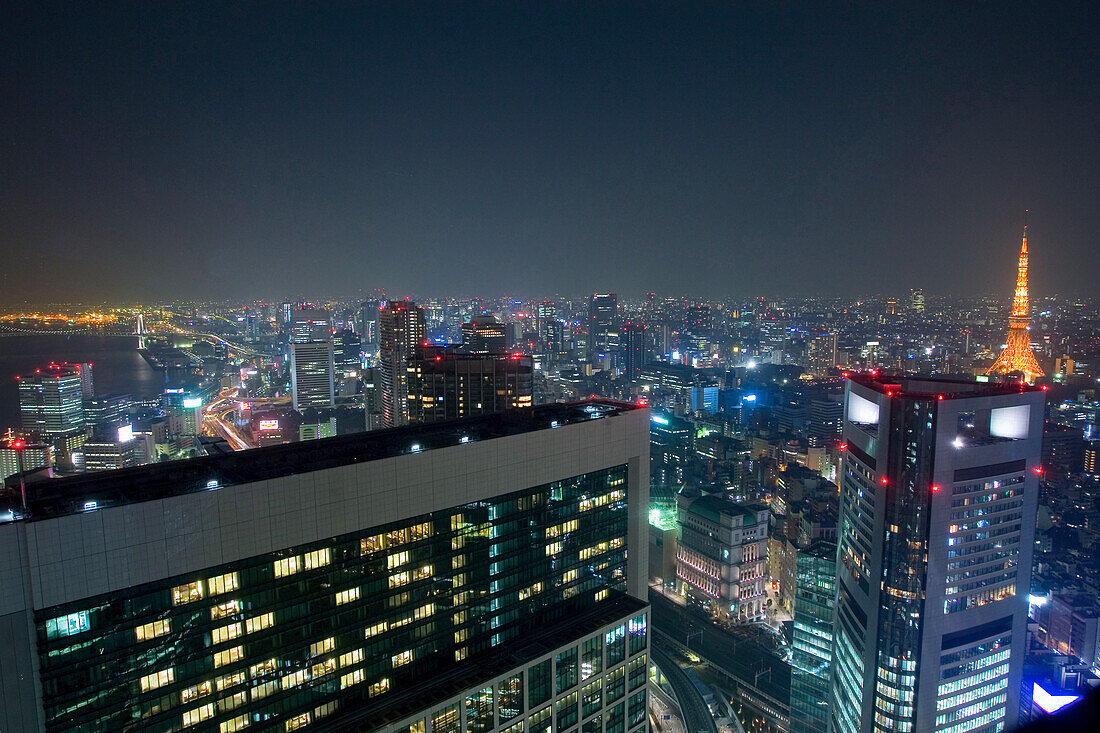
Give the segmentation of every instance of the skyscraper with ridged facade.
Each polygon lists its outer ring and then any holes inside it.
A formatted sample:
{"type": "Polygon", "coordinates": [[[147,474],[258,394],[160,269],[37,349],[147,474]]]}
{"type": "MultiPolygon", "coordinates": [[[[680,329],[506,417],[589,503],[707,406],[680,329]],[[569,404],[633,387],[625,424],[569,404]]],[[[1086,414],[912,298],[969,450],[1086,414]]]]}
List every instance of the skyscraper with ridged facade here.
{"type": "Polygon", "coordinates": [[[833,733],[885,733],[889,731],[941,733],[993,733],[1016,724],[1023,667],[1043,428],[1044,392],[1024,384],[859,375],[847,381],[838,540],[836,621],[834,626],[829,709],[833,733]]]}

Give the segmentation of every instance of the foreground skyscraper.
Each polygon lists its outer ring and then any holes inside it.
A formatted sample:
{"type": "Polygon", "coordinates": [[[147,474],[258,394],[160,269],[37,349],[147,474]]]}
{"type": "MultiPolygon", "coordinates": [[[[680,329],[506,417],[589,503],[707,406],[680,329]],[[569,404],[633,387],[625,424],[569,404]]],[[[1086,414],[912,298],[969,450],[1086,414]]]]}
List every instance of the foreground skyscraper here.
{"type": "Polygon", "coordinates": [[[856,376],[847,382],[844,433],[847,448],[843,466],[838,544],[836,617],[830,683],[830,716],[835,733],[902,731],[953,733],[997,731],[1016,723],[1023,663],[1043,427],[1044,395],[1040,389],[1019,385],[931,379],[856,376]]]}
{"type": "Polygon", "coordinates": [[[0,570],[0,729],[23,731],[203,730],[456,732],[596,730],[636,733],[646,730],[648,412],[625,405],[597,402],[563,405],[194,459],[28,485],[29,509],[9,492],[0,508],[0,570]]]}
{"type": "Polygon", "coordinates": [[[1028,265],[1027,226],[1025,222],[1018,264],[1018,274],[1007,338],[1005,348],[987,372],[988,375],[1005,374],[1017,372],[1023,373],[1025,380],[1031,382],[1044,374],[1031,349],[1028,326],[1030,321],[1028,282],[1027,275],[1028,265]]]}

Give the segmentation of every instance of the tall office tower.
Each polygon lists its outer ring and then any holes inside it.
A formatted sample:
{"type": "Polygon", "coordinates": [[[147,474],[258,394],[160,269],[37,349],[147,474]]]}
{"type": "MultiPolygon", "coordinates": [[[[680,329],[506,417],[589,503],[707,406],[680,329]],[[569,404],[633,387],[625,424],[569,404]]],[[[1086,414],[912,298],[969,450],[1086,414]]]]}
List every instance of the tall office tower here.
{"type": "Polygon", "coordinates": [[[34,374],[17,376],[22,424],[24,432],[42,435],[52,441],[57,441],[61,449],[72,449],[67,444],[73,437],[83,433],[85,426],[83,403],[83,377],[81,365],[51,363],[42,369],[36,370],[34,374]]]}
{"type": "Polygon", "coordinates": [[[607,294],[594,294],[591,299],[589,305],[587,336],[587,355],[589,361],[593,361],[602,355],[608,355],[610,351],[610,335],[614,328],[614,324],[617,313],[617,296],[612,293],[607,294]]]}
{"type": "Polygon", "coordinates": [[[372,300],[368,300],[360,303],[359,310],[359,333],[363,344],[373,345],[378,343],[378,327],[379,305],[378,301],[372,300]]]}
{"type": "Polygon", "coordinates": [[[839,334],[835,331],[831,331],[811,339],[808,348],[808,367],[810,372],[814,377],[821,378],[826,377],[831,369],[835,367],[837,363],[838,340],[839,334]]]}
{"type": "Polygon", "coordinates": [[[792,652],[791,662],[792,670],[790,706],[790,730],[802,733],[826,733],[828,729],[828,685],[835,610],[837,545],[831,542],[818,540],[797,551],[792,652]]]}
{"type": "Polygon", "coordinates": [[[379,370],[382,400],[382,426],[390,427],[407,423],[409,415],[407,384],[407,363],[415,354],[415,349],[423,343],[426,333],[424,310],[411,301],[390,301],[379,315],[379,370]]]}
{"type": "Polygon", "coordinates": [[[361,358],[362,340],[360,335],[349,329],[345,329],[334,335],[334,360],[336,372],[342,377],[358,373],[362,364],[361,358]]]}
{"type": "Polygon", "coordinates": [[[682,492],[678,497],[679,534],[677,544],[676,571],[678,583],[689,602],[707,609],[721,618],[736,621],[764,621],[768,520],[769,508],[760,504],[741,504],[719,495],[692,496],[682,492]]]}
{"type": "Polygon", "coordinates": [[[889,315],[897,315],[897,298],[889,298],[886,302],[886,313],[889,315]]]}
{"type": "Polygon", "coordinates": [[[1025,221],[1022,243],[1018,261],[1018,275],[1009,324],[1009,330],[1005,347],[986,375],[1017,373],[1022,373],[1026,382],[1032,382],[1044,374],[1031,349],[1029,333],[1030,309],[1027,273],[1028,269],[1027,225],[1025,221]]]}
{"type": "Polygon", "coordinates": [[[859,375],[847,381],[844,438],[846,445],[841,481],[837,579],[838,598],[830,688],[830,713],[833,732],[911,731],[949,733],[999,730],[1016,722],[1023,665],[1037,502],[1044,405],[1043,391],[1018,384],[995,384],[927,378],[893,378],[859,375]]]}
{"type": "Polygon", "coordinates": [[[292,343],[331,342],[333,334],[333,323],[331,310],[324,308],[299,308],[293,312],[291,327],[290,339],[292,343]]]}
{"type": "Polygon", "coordinates": [[[550,329],[552,323],[556,321],[557,317],[557,304],[553,301],[543,301],[538,304],[537,309],[537,321],[536,325],[537,333],[540,342],[545,345],[550,346],[551,336],[550,329]]]}
{"type": "Polygon", "coordinates": [[[80,373],[81,381],[82,399],[90,399],[95,396],[93,372],[93,362],[75,363],[74,368],[80,373]]]}
{"type": "Polygon", "coordinates": [[[498,322],[491,314],[473,317],[470,322],[462,324],[462,349],[468,353],[483,354],[497,354],[504,353],[507,349],[507,339],[506,324],[498,322]]]}
{"type": "Polygon", "coordinates": [[[280,323],[281,326],[286,326],[292,323],[294,307],[292,303],[288,302],[283,302],[280,307],[279,311],[280,323]]]}
{"type": "Polygon", "coordinates": [[[911,289],[910,294],[910,309],[917,313],[923,313],[925,309],[925,299],[923,289],[911,289]]]}
{"type": "Polygon", "coordinates": [[[637,321],[627,321],[620,330],[620,338],[623,354],[623,372],[626,379],[633,383],[638,377],[639,371],[649,360],[649,350],[646,330],[642,323],[637,321]]]}
{"type": "Polygon", "coordinates": [[[420,423],[474,416],[532,405],[533,375],[533,357],[516,354],[473,354],[462,352],[453,347],[419,347],[408,365],[408,387],[410,422],[420,423]]]}
{"type": "Polygon", "coordinates": [[[335,406],[335,386],[334,347],[331,341],[290,343],[290,369],[293,404],[295,410],[299,411],[309,408],[325,408],[335,406]]]}
{"type": "Polygon", "coordinates": [[[0,728],[13,731],[112,730],[472,732],[572,730],[646,731],[648,633],[647,590],[648,412],[615,403],[540,406],[528,411],[294,444],[67,478],[28,490],[29,510],[7,494],[0,509],[0,556],[5,558],[2,602],[0,728]],[[59,543],[75,531],[82,541],[63,545],[59,543]]]}
{"type": "Polygon", "coordinates": [[[95,429],[106,429],[130,422],[129,413],[132,403],[130,395],[126,394],[109,394],[90,398],[84,398],[83,403],[86,426],[95,429]]]}

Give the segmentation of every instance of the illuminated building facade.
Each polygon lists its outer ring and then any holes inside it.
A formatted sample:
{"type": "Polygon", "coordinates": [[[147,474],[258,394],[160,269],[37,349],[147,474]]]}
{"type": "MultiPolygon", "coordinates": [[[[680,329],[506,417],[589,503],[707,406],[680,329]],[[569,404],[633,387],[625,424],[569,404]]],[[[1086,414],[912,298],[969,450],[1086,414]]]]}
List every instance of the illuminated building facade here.
{"type": "Polygon", "coordinates": [[[414,356],[416,348],[422,344],[426,336],[425,310],[411,301],[390,301],[379,314],[379,372],[381,387],[382,425],[388,427],[406,424],[409,419],[407,370],[408,360],[414,356]]]}
{"type": "Polygon", "coordinates": [[[84,391],[81,365],[52,363],[32,374],[17,376],[23,430],[28,433],[38,434],[53,440],[64,439],[83,432],[85,425],[83,401],[84,391]]]}
{"type": "Polygon", "coordinates": [[[950,733],[1000,730],[1015,723],[1023,665],[1037,503],[1045,393],[1028,386],[935,379],[857,376],[846,382],[843,461],[838,536],[837,599],[830,684],[830,724],[835,733],[902,731],[950,733]]]}
{"type": "Polygon", "coordinates": [[[832,634],[835,615],[837,545],[820,539],[797,551],[791,669],[790,730],[802,733],[825,733],[828,729],[828,683],[831,658],[832,634]]]}
{"type": "Polygon", "coordinates": [[[499,322],[492,316],[477,316],[467,323],[462,324],[463,351],[478,354],[501,354],[507,350],[506,325],[499,322]]]}
{"type": "Polygon", "coordinates": [[[1026,382],[1031,382],[1044,374],[1032,351],[1028,329],[1030,320],[1028,282],[1027,274],[1028,265],[1027,225],[1025,224],[1018,264],[1018,275],[1010,319],[1010,325],[1005,347],[997,359],[987,372],[988,375],[1018,373],[1022,373],[1026,382]]]}
{"type": "Polygon", "coordinates": [[[722,496],[708,495],[693,497],[681,491],[678,497],[679,532],[677,538],[676,573],[679,588],[691,603],[706,609],[718,617],[735,621],[762,621],[765,617],[765,592],[767,555],[768,511],[766,506],[754,504],[740,504],[722,496]]]}
{"type": "Polygon", "coordinates": [[[612,335],[617,314],[617,296],[613,293],[606,294],[594,294],[590,300],[586,343],[588,359],[591,363],[603,356],[609,356],[612,345],[612,335]]]}
{"type": "Polygon", "coordinates": [[[533,373],[533,357],[518,354],[472,354],[459,351],[452,347],[418,347],[415,358],[408,364],[408,385],[410,421],[420,423],[474,416],[532,405],[533,373]]]}
{"type": "Polygon", "coordinates": [[[0,548],[7,561],[0,633],[0,668],[27,670],[26,675],[4,675],[0,728],[19,731],[194,730],[470,732],[595,730],[639,733],[646,730],[648,631],[646,593],[648,412],[616,403],[540,406],[532,411],[342,437],[57,480],[35,487],[26,517],[9,497],[1,510],[0,548]],[[62,542],[75,531],[81,543],[62,542]]]}

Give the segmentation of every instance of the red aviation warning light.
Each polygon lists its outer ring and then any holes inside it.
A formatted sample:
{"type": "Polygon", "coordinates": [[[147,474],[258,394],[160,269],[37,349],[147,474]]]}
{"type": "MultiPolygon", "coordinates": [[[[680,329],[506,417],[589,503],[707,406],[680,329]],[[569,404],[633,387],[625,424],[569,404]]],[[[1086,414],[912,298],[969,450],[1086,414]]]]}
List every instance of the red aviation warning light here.
{"type": "Polygon", "coordinates": [[[883,485],[887,485],[888,484],[888,480],[886,477],[882,477],[879,482],[883,485]]]}
{"type": "Polygon", "coordinates": [[[932,485],[931,487],[931,491],[933,492],[937,492],[941,489],[939,485],[932,485]]]}

